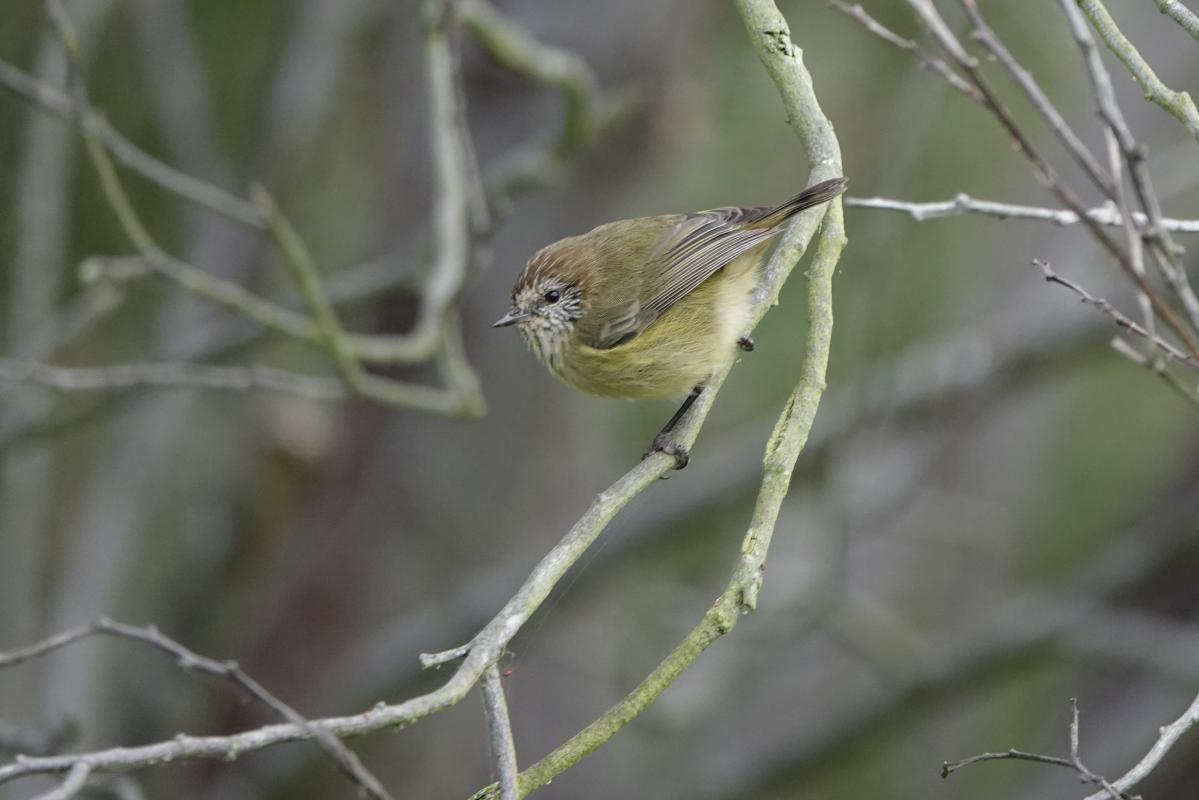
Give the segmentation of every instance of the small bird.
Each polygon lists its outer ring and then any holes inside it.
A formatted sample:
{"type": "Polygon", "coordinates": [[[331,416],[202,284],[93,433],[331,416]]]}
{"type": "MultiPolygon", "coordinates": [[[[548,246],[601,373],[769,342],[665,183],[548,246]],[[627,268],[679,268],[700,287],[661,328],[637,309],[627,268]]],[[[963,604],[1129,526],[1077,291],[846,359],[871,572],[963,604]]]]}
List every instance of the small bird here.
{"type": "Polygon", "coordinates": [[[517,325],[525,342],[541,363],[563,382],[590,394],[625,399],[688,397],[645,452],[662,451],[674,456],[678,470],[686,466],[689,452],[667,436],[698,397],[714,372],[735,358],[737,349],[753,350],[748,328],[753,307],[752,294],[759,281],[758,267],[769,244],[791,216],[832,199],[845,190],[846,179],[838,178],[816,184],[776,207],[728,207],[686,214],[661,215],[613,222],[545,246],[530,259],[512,291],[512,307],[492,327],[517,325]]]}

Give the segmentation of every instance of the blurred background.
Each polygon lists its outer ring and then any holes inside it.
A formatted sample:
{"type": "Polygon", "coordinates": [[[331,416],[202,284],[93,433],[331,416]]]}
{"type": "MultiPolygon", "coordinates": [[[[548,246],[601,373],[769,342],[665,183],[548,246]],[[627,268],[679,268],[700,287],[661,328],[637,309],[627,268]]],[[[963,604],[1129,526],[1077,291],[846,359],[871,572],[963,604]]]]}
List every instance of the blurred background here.
{"type": "MultiPolygon", "coordinates": [[[[1199,682],[1199,426],[1193,408],[1110,348],[1111,322],[1029,267],[1036,257],[1132,314],[1137,304],[1114,266],[1081,227],[964,216],[920,222],[892,212],[848,208],[849,245],[836,275],[836,321],[828,391],[778,525],[758,612],[718,643],[641,718],[537,795],[549,798],[1057,798],[1085,794],[1072,772],[1028,763],[977,764],[941,781],[941,762],[1010,747],[1067,755],[1070,696],[1082,706],[1082,757],[1108,778],[1124,773],[1192,699],[1199,682]]],[[[492,265],[467,287],[460,303],[466,349],[489,405],[482,421],[453,421],[356,400],[317,402],[267,393],[157,390],[66,394],[18,384],[0,385],[0,649],[10,649],[101,615],[156,626],[202,654],[237,659],[248,672],[307,716],[347,714],[434,688],[448,673],[421,673],[416,654],[464,643],[501,605],[595,496],[632,465],[673,407],[587,398],[553,380],[510,330],[491,330],[526,259],[543,244],[619,217],[781,201],[805,185],[808,167],[731,3],[497,0],[497,8],[541,41],[578,52],[607,92],[638,87],[644,102],[542,190],[519,198],[492,241],[492,265]]],[[[385,254],[396,277],[414,269],[431,241],[431,173],[420,15],[416,2],[74,0],[93,101],[130,140],[169,163],[244,197],[253,180],[273,190],[329,275],[385,254]]],[[[686,469],[653,487],[621,514],[514,641],[502,664],[522,766],[547,753],[632,689],[699,619],[726,582],[740,548],[770,427],[796,379],[805,326],[802,264],[723,390],[686,469]]],[[[153,276],[108,285],[102,304],[77,274],[85,257],[130,253],[72,128],[5,91],[0,103],[0,353],[83,367],[192,357],[211,342],[253,328],[153,276]]],[[[911,59],[820,2],[779,2],[841,143],[851,194],[926,202],[956,195],[1055,206],[993,120],[911,59]]],[[[223,684],[181,673],[164,656],[125,642],[90,641],[0,674],[0,721],[46,735],[70,725],[69,750],[254,728],[272,718],[223,684]]],[[[481,706],[476,696],[409,729],[355,740],[354,748],[397,797],[464,797],[492,779],[481,706]]],[[[222,798],[351,797],[355,791],[314,746],[288,744],[237,761],[144,770],[134,775],[146,797],[222,798]]],[[[268,296],[295,299],[266,238],[127,175],[134,202],[166,249],[268,296]]],[[[471,130],[484,174],[515,149],[554,140],[561,122],[561,97],[506,71],[463,36],[462,74],[471,130]]],[[[1032,0],[980,3],[999,32],[1099,154],[1103,146],[1081,62],[1059,14],[1032,0]]],[[[1193,141],[1110,61],[1117,91],[1172,217],[1199,218],[1199,165],[1193,141]]],[[[1172,88],[1199,92],[1199,45],[1146,4],[1112,3],[1118,22],[1172,88]]],[[[0,59],[61,87],[65,70],[38,4],[4,0],[0,59]]],[[[332,376],[327,354],[262,334],[223,351],[212,363],[263,363],[332,376]]],[[[354,330],[402,332],[412,324],[416,301],[400,285],[344,307],[354,330]]],[[[1138,790],[1147,797],[1189,797],[1199,779],[1199,734],[1191,733],[1138,790]]],[[[877,1],[866,7],[905,36],[922,36],[903,4],[877,1]]],[[[1015,114],[1064,163],[1028,107],[995,72],[1015,114]]],[[[32,780],[0,788],[3,798],[28,797],[51,784],[32,780]]],[[[100,781],[83,796],[108,796],[120,787],[100,781]]],[[[432,384],[431,368],[393,373],[432,384]]]]}

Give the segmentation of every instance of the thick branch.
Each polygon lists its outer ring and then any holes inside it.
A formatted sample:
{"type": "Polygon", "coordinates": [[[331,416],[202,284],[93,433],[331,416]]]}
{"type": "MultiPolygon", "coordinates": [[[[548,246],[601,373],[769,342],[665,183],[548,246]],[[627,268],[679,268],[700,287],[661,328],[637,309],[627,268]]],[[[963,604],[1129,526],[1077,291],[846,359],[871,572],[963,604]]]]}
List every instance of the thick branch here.
{"type": "MultiPolygon", "coordinates": [[[[701,621],[637,688],[584,729],[520,775],[520,791],[523,796],[554,778],[602,745],[658,698],[711,644],[734,627],[743,613],[755,609],[766,555],[796,461],[805,443],[822,396],[832,329],[832,275],[846,240],[839,201],[833,200],[825,213],[814,257],[809,268],[808,307],[809,322],[799,383],[789,398],[769,440],[764,459],[764,475],[740,557],[729,584],[701,621]]],[[[781,96],[786,117],[795,129],[813,167],[813,179],[839,176],[841,169],[840,149],[831,125],[821,110],[799,50],[791,40],[786,20],[771,0],[738,0],[737,4],[750,38],[781,96]]],[[[775,302],[782,284],[803,253],[803,232],[797,224],[788,234],[766,268],[767,282],[759,303],[755,321],[775,302]]],[[[476,796],[493,796],[495,787],[488,787],[476,796]]]]}
{"type": "Polygon", "coordinates": [[[1187,32],[1199,42],[1199,15],[1189,9],[1178,0],[1156,0],[1159,11],[1168,16],[1180,25],[1187,32]]]}

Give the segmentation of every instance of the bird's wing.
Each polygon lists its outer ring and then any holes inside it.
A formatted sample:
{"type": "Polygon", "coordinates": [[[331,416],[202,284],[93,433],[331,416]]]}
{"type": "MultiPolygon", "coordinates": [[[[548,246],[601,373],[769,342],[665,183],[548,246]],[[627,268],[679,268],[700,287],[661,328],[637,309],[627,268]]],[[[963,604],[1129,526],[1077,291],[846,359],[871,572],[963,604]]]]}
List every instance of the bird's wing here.
{"type": "Polygon", "coordinates": [[[648,264],[637,300],[603,315],[604,323],[592,333],[592,346],[603,349],[617,346],[631,340],[720,269],[779,233],[783,224],[798,212],[834,198],[844,190],[845,179],[837,178],[813,185],[776,207],[726,207],[684,215],[666,228],[648,254],[648,264]]]}
{"type": "Polygon", "coordinates": [[[630,341],[714,273],[740,255],[769,239],[777,231],[769,229],[753,229],[740,226],[767,209],[729,207],[683,215],[664,231],[646,252],[621,254],[626,258],[642,258],[647,262],[641,287],[628,287],[621,294],[629,298],[617,306],[604,308],[601,314],[590,314],[586,330],[580,330],[588,344],[599,349],[609,349],[630,341]]]}
{"type": "Polygon", "coordinates": [[[741,255],[766,242],[778,232],[778,228],[753,225],[770,209],[727,207],[686,215],[680,223],[662,236],[652,255],[653,266],[643,292],[645,310],[659,317],[717,271],[741,255]]]}

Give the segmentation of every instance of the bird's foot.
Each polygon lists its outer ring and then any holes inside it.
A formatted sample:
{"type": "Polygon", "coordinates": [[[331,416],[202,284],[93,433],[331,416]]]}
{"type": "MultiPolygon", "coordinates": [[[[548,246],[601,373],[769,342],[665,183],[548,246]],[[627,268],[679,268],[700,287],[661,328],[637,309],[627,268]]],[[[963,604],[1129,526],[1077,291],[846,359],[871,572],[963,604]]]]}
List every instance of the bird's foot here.
{"type": "Polygon", "coordinates": [[[738,347],[743,351],[750,352],[755,349],[755,342],[751,336],[746,335],[739,338],[737,342],[738,347]]]}
{"type": "Polygon", "coordinates": [[[689,448],[670,440],[665,433],[659,433],[654,438],[651,444],[643,453],[642,460],[657,452],[665,453],[674,457],[675,462],[674,469],[681,470],[689,464],[689,448]]]}

